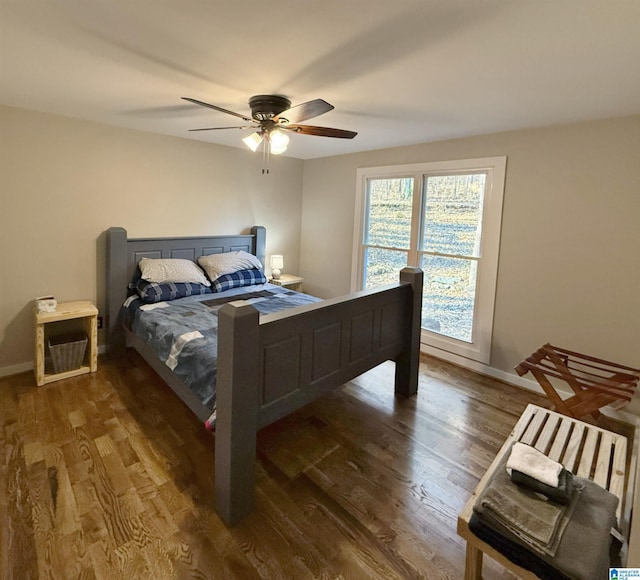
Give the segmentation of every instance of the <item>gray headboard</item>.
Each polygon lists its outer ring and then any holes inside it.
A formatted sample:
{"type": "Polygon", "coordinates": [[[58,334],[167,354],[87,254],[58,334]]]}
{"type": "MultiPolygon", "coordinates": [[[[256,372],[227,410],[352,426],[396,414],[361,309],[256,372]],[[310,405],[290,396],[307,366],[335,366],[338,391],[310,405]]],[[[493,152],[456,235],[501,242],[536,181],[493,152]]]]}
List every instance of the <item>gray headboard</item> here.
{"type": "Polygon", "coordinates": [[[266,231],[263,226],[253,226],[250,234],[192,237],[128,239],[126,230],[121,227],[112,227],[107,230],[106,315],[107,344],[109,350],[122,344],[121,335],[118,328],[120,308],[130,293],[130,284],[139,278],[138,262],[142,257],[155,258],[178,258],[196,261],[199,256],[242,250],[256,255],[263,265],[265,264],[265,253],[266,231]]]}

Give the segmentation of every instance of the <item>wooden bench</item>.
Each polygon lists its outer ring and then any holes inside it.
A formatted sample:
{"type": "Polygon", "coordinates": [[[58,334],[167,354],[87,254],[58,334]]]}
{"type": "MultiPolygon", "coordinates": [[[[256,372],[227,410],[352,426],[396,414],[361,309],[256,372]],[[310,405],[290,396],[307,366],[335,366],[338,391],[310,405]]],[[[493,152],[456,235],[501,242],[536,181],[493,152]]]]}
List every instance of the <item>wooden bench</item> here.
{"type": "Polygon", "coordinates": [[[482,541],[469,530],[469,523],[476,500],[491,478],[503,457],[510,449],[513,443],[517,441],[531,445],[549,457],[563,464],[566,469],[581,477],[591,479],[618,497],[617,518],[623,541],[623,565],[626,560],[626,543],[623,538],[628,538],[632,502],[633,482],[634,477],[627,474],[627,439],[623,436],[549,410],[530,404],[525,410],[494,460],[459,515],[457,531],[467,542],[465,576],[467,580],[481,580],[483,554],[487,554],[523,579],[535,579],[535,574],[514,564],[492,547],[482,541]]]}

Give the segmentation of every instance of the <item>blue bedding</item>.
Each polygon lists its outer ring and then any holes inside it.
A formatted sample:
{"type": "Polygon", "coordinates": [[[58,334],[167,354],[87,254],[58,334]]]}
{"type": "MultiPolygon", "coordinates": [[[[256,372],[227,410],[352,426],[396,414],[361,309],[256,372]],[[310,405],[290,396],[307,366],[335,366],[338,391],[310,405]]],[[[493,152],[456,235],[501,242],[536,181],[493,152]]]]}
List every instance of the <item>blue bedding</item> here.
{"type": "Polygon", "coordinates": [[[215,416],[218,311],[224,303],[234,300],[246,300],[262,314],[267,314],[320,301],[320,299],[270,284],[261,284],[228,290],[224,292],[186,297],[167,302],[145,304],[137,297],[130,297],[125,304],[125,324],[139,337],[155,349],[159,357],[191,390],[212,413],[207,426],[213,427],[215,416]]]}

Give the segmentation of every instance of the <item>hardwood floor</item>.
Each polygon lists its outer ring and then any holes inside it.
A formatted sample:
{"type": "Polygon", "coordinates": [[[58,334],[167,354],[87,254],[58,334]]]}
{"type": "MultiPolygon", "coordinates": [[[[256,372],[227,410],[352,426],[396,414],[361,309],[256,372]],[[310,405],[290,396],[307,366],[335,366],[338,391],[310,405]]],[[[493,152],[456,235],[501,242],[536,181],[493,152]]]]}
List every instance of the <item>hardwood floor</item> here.
{"type": "MultiPolygon", "coordinates": [[[[213,437],[133,351],[122,360],[100,360],[98,373],[36,387],[31,373],[0,379],[0,579],[54,578],[218,578],[222,579],[385,578],[463,578],[465,546],[456,533],[457,515],[529,401],[548,407],[546,399],[425,356],[422,360],[419,394],[411,399],[396,399],[393,394],[393,364],[387,363],[258,434],[256,510],[241,525],[227,530],[213,510],[213,437]]],[[[487,580],[514,577],[487,557],[483,574],[487,580]]]]}

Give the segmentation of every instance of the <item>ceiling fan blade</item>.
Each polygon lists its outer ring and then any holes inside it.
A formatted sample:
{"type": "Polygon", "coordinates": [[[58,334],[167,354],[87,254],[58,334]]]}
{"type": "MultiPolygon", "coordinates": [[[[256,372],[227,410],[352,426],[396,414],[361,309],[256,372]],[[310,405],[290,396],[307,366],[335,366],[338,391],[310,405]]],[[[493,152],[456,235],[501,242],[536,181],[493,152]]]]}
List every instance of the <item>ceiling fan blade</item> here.
{"type": "Polygon", "coordinates": [[[259,127],[256,125],[249,125],[248,126],[244,126],[222,127],[213,127],[205,128],[189,129],[189,131],[208,131],[212,130],[235,129],[255,129],[259,127]]]}
{"type": "Polygon", "coordinates": [[[282,122],[286,119],[287,123],[297,123],[326,113],[334,109],[335,107],[322,99],[316,99],[292,107],[278,114],[274,120],[277,122],[282,122]]]}
{"type": "Polygon", "coordinates": [[[350,139],[354,138],[357,134],[357,132],[339,129],[305,125],[284,125],[280,128],[307,135],[321,136],[337,138],[350,139]]]}
{"type": "Polygon", "coordinates": [[[252,122],[252,119],[243,115],[217,106],[194,99],[186,97],[181,97],[182,99],[198,105],[216,110],[220,112],[226,113],[242,119],[248,122],[252,122]]]}

